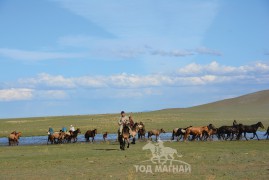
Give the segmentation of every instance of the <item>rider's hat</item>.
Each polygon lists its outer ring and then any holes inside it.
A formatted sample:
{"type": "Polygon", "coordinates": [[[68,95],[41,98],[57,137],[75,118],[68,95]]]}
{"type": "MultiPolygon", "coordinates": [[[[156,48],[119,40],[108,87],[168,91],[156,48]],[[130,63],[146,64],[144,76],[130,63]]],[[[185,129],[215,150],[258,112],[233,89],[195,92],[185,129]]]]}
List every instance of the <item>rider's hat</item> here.
{"type": "Polygon", "coordinates": [[[122,111],[121,110],[121,114],[124,114],[126,112],[122,111]]]}

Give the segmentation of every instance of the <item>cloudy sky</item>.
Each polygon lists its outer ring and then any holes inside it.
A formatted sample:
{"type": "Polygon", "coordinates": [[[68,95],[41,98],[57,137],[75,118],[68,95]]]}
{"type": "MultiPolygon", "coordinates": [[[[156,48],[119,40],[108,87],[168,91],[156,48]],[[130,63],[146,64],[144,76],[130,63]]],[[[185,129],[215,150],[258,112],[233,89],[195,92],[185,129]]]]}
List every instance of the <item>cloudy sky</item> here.
{"type": "Polygon", "coordinates": [[[192,0],[185,1],[175,0],[59,0],[0,0],[0,118],[60,115],[120,112],[122,110],[134,112],[175,107],[187,107],[241,95],[269,88],[269,2],[265,0],[204,1],[192,0]]]}

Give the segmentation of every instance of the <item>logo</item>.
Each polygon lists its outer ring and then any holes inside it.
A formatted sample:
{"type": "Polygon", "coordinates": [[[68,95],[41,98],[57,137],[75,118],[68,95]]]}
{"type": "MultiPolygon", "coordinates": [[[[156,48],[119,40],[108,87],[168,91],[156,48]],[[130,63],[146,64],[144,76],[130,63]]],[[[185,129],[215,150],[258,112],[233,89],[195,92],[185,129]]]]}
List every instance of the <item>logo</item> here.
{"type": "Polygon", "coordinates": [[[185,162],[178,159],[182,157],[182,155],[178,154],[177,150],[169,147],[165,147],[163,144],[163,141],[159,140],[158,142],[154,144],[151,142],[147,143],[142,149],[144,150],[148,150],[151,152],[152,156],[149,160],[143,161],[136,165],[134,165],[136,172],[145,173],[152,173],[150,174],[159,173],[191,173],[191,165],[185,162]]]}

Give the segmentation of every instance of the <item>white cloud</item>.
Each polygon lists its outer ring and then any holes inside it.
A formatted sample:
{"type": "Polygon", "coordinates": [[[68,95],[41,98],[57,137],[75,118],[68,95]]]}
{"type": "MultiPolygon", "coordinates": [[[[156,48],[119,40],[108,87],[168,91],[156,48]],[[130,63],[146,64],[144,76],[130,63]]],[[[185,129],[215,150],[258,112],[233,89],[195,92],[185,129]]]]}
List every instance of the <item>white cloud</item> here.
{"type": "Polygon", "coordinates": [[[65,88],[75,88],[76,86],[72,79],[66,78],[60,75],[54,76],[49,74],[43,73],[42,73],[35,77],[36,78],[19,79],[19,83],[22,84],[27,85],[31,87],[40,86],[56,87],[60,88],[64,87],[65,88]]]}
{"type": "Polygon", "coordinates": [[[85,54],[79,53],[71,53],[55,52],[51,52],[33,51],[28,51],[16,49],[0,48],[0,56],[1,56],[13,59],[22,60],[36,61],[54,59],[62,59],[77,58],[81,58],[86,56],[85,54]]]}
{"type": "Polygon", "coordinates": [[[218,83],[228,83],[237,82],[246,83],[250,82],[253,83],[268,83],[269,79],[266,80],[269,74],[269,65],[260,62],[253,65],[247,65],[238,67],[221,65],[215,61],[211,63],[204,65],[193,63],[181,68],[175,73],[152,74],[146,75],[127,74],[125,73],[107,76],[93,76],[71,77],[66,77],[59,75],[55,76],[43,73],[34,78],[23,79],[19,80],[20,84],[33,88],[37,87],[42,88],[55,88],[55,87],[63,89],[82,88],[107,88],[130,89],[136,89],[149,87],[182,86],[187,86],[204,85],[218,83]]]}
{"type": "Polygon", "coordinates": [[[27,100],[31,100],[33,97],[33,90],[31,89],[24,88],[20,88],[14,89],[16,88],[13,88],[9,89],[4,89],[0,90],[0,101],[16,101],[27,100]]]}

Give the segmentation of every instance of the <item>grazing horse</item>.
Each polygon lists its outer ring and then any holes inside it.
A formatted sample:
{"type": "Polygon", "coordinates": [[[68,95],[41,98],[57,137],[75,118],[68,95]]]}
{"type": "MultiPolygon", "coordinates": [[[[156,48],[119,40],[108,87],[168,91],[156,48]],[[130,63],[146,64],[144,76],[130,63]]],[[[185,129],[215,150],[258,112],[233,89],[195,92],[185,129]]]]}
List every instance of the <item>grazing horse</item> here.
{"type": "Polygon", "coordinates": [[[148,139],[151,138],[152,140],[151,136],[154,135],[156,138],[156,143],[157,141],[157,140],[160,134],[163,133],[167,133],[163,130],[165,129],[160,128],[162,129],[155,129],[148,132],[148,139]]]}
{"type": "Polygon", "coordinates": [[[107,139],[108,132],[105,132],[103,135],[103,141],[106,142],[106,137],[107,139]]]}
{"type": "Polygon", "coordinates": [[[202,139],[202,137],[204,133],[208,133],[210,129],[214,129],[214,126],[211,124],[207,125],[209,126],[195,127],[191,127],[187,128],[184,136],[184,141],[186,141],[186,139],[190,136],[188,135],[193,135],[192,140],[196,140],[194,139],[199,138],[201,141],[202,139]]]}
{"type": "Polygon", "coordinates": [[[184,137],[187,128],[191,127],[193,126],[190,126],[186,128],[174,128],[172,133],[172,137],[171,140],[174,140],[174,137],[177,137],[177,141],[179,141],[182,137],[183,135],[184,137]]]}
{"type": "Polygon", "coordinates": [[[245,125],[239,124],[239,129],[238,140],[241,136],[243,132],[244,134],[244,136],[246,140],[248,140],[246,136],[246,133],[253,133],[253,137],[249,139],[254,139],[255,135],[259,141],[259,139],[258,136],[256,132],[260,126],[260,128],[264,128],[263,124],[260,122],[257,123],[252,125],[245,125]]]}
{"type": "Polygon", "coordinates": [[[19,132],[18,133],[15,131],[11,133],[8,138],[9,142],[9,146],[14,145],[18,145],[19,143],[19,141],[18,141],[22,134],[23,133],[19,132]]]}
{"type": "Polygon", "coordinates": [[[90,137],[92,138],[92,143],[94,140],[94,138],[97,133],[97,129],[92,129],[94,130],[88,130],[85,134],[85,136],[84,136],[87,142],[88,142],[90,137]]]}
{"type": "Polygon", "coordinates": [[[119,131],[118,134],[119,132],[118,136],[118,140],[120,143],[120,148],[121,150],[125,150],[126,140],[127,142],[127,148],[129,148],[129,146],[130,142],[129,144],[130,131],[129,127],[125,124],[123,124],[123,127],[121,135],[119,131]]]}
{"type": "Polygon", "coordinates": [[[266,140],[267,139],[269,138],[269,125],[266,132],[264,135],[264,136],[268,135],[267,136],[266,140]]]}

